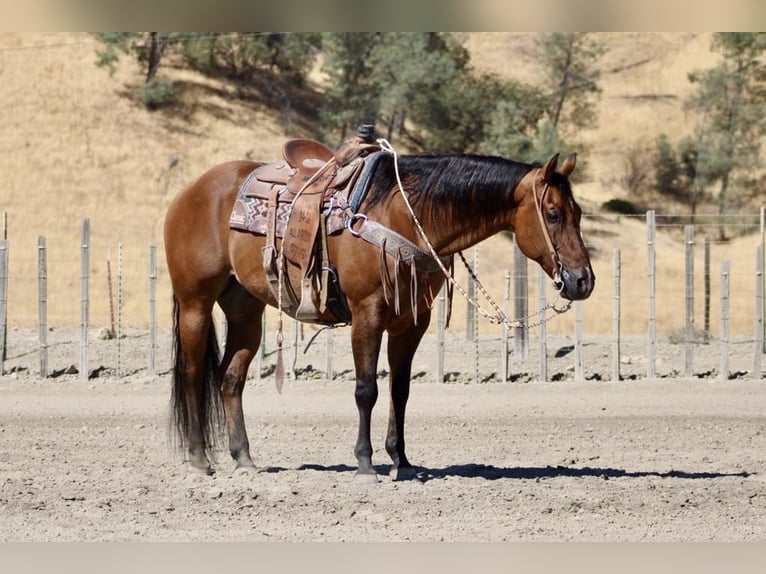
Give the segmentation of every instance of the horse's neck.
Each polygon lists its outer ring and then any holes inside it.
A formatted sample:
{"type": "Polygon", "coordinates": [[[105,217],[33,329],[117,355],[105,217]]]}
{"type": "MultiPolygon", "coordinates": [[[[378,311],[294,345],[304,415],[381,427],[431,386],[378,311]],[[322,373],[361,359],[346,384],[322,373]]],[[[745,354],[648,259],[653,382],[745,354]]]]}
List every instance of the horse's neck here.
{"type": "Polygon", "coordinates": [[[414,208],[416,223],[406,206],[399,216],[407,221],[414,234],[415,240],[422,248],[428,250],[428,245],[416,227],[419,222],[428,241],[440,256],[450,255],[469,248],[505,229],[509,229],[509,222],[500,216],[490,219],[477,216],[463,206],[452,205],[441,210],[433,216],[428,207],[424,208],[420,206],[414,208]]]}

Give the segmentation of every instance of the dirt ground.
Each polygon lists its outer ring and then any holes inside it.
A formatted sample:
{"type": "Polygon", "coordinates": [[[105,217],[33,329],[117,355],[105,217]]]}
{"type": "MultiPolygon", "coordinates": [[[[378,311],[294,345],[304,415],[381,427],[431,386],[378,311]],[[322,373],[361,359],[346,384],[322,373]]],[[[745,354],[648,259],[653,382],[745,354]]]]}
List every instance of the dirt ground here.
{"type": "Polygon", "coordinates": [[[434,341],[425,340],[416,358],[406,431],[409,459],[418,466],[417,480],[394,482],[386,476],[388,458],[383,447],[388,407],[384,364],[381,360],[381,394],[373,419],[374,460],[382,476],[375,486],[355,482],[353,449],[357,423],[347,331],[334,334],[334,380],[326,379],[324,334],[296,363],[297,376],[278,394],[270,374],[273,354],[264,357],[262,378],[253,375],[245,389],[245,411],[257,473],[236,473],[224,447],[218,453],[217,472],[212,478],[189,473],[167,437],[169,338],[163,334],[157,347],[158,375],[147,375],[147,336],[137,332],[121,339],[118,378],[115,342],[91,336],[90,362],[94,377],[83,381],[74,371],[80,360],[77,331],[50,332],[49,368],[55,377],[39,378],[36,332],[10,330],[6,374],[0,378],[0,541],[766,541],[766,379],[747,376],[754,362],[751,344],[732,345],[732,379],[721,381],[714,370],[721,364],[716,345],[695,348],[695,378],[681,378],[684,346],[664,342],[658,346],[658,379],[646,380],[643,342],[628,342],[623,351],[624,381],[611,382],[608,342],[589,342],[585,347],[586,381],[573,381],[571,342],[563,339],[549,343],[549,372],[554,382],[537,381],[535,359],[512,362],[514,382],[500,382],[498,342],[481,343],[478,361],[473,346],[457,335],[446,341],[446,383],[435,382],[434,341]]]}

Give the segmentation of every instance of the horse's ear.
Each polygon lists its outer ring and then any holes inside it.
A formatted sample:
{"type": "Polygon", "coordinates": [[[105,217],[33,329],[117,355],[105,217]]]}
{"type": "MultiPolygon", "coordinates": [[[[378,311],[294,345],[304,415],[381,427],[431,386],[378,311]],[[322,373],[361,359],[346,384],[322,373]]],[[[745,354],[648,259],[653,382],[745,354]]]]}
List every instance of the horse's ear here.
{"type": "Polygon", "coordinates": [[[542,169],[543,178],[543,182],[550,183],[551,179],[556,170],[559,154],[557,153],[548,160],[545,164],[542,169]]]}
{"type": "Polygon", "coordinates": [[[571,174],[575,167],[576,163],[576,153],[572,153],[566,157],[563,164],[561,168],[561,172],[567,177],[571,174]]]}

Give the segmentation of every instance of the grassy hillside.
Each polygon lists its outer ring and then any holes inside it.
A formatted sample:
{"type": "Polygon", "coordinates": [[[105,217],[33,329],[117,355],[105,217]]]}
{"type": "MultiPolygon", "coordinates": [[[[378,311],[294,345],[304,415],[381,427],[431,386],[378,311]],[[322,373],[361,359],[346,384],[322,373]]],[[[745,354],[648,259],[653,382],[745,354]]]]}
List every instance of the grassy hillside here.
{"type": "MultiPolygon", "coordinates": [[[[186,87],[178,113],[148,112],[136,101],[133,88],[141,84],[142,72],[126,58],[114,77],[94,65],[97,42],[88,34],[5,34],[0,35],[0,97],[4,120],[0,130],[0,210],[7,211],[11,249],[11,288],[8,314],[11,325],[34,326],[37,316],[37,236],[46,236],[49,248],[49,320],[52,325],[73,326],[79,322],[80,266],[80,235],[83,218],[91,219],[91,325],[102,326],[110,323],[106,260],[117,273],[117,244],[123,245],[122,267],[125,296],[123,319],[128,326],[144,328],[148,319],[146,295],[149,244],[157,243],[159,260],[164,268],[161,231],[165,208],[182,185],[218,162],[239,158],[274,159],[285,138],[306,135],[306,126],[292,109],[270,110],[260,104],[229,97],[230,87],[190,72],[165,71],[186,87]]],[[[691,121],[680,107],[690,88],[685,73],[713,64],[708,34],[605,34],[610,50],[604,60],[599,128],[581,134],[588,148],[589,179],[574,190],[588,214],[596,215],[603,200],[626,195],[620,185],[626,153],[638,143],[652,142],[661,131],[677,138],[691,129],[691,121]]],[[[598,282],[597,291],[585,307],[588,330],[608,332],[611,322],[612,248],[623,248],[624,295],[642,303],[624,309],[624,326],[637,332],[645,331],[645,230],[640,220],[588,217],[582,229],[593,250],[598,282]]],[[[531,58],[532,36],[520,33],[478,33],[465,36],[478,68],[522,79],[533,79],[538,72],[531,58]]],[[[658,262],[668,305],[658,304],[671,326],[677,324],[683,273],[683,244],[669,236],[658,262]]],[[[749,303],[753,287],[751,277],[755,240],[752,236],[714,247],[715,262],[728,257],[742,278],[734,284],[749,303]]],[[[498,237],[481,245],[479,273],[492,294],[502,299],[503,277],[496,269],[511,265],[507,241],[498,237]]],[[[169,323],[169,285],[164,271],[160,273],[159,314],[165,328],[169,323]]],[[[570,331],[573,319],[569,315],[551,324],[552,331],[570,331]]],[[[455,326],[460,326],[465,306],[457,301],[455,326]]],[[[749,318],[745,309],[742,330],[749,318]]]]}

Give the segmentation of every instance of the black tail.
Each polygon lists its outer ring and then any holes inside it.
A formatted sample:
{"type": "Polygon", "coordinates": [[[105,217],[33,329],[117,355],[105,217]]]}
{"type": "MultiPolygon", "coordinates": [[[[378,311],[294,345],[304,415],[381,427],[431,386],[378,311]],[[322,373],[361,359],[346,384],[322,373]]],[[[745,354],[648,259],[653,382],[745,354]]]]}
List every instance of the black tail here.
{"type": "MultiPolygon", "coordinates": [[[[211,320],[208,331],[205,357],[204,357],[202,386],[200,390],[198,415],[205,447],[208,455],[212,459],[212,450],[221,434],[223,421],[223,412],[221,391],[216,378],[216,373],[220,363],[218,344],[214,325],[211,320]]],[[[187,382],[185,357],[181,347],[179,319],[180,310],[177,299],[173,297],[173,377],[170,420],[178,441],[178,446],[184,449],[188,446],[188,440],[190,416],[186,390],[187,382]]]]}

